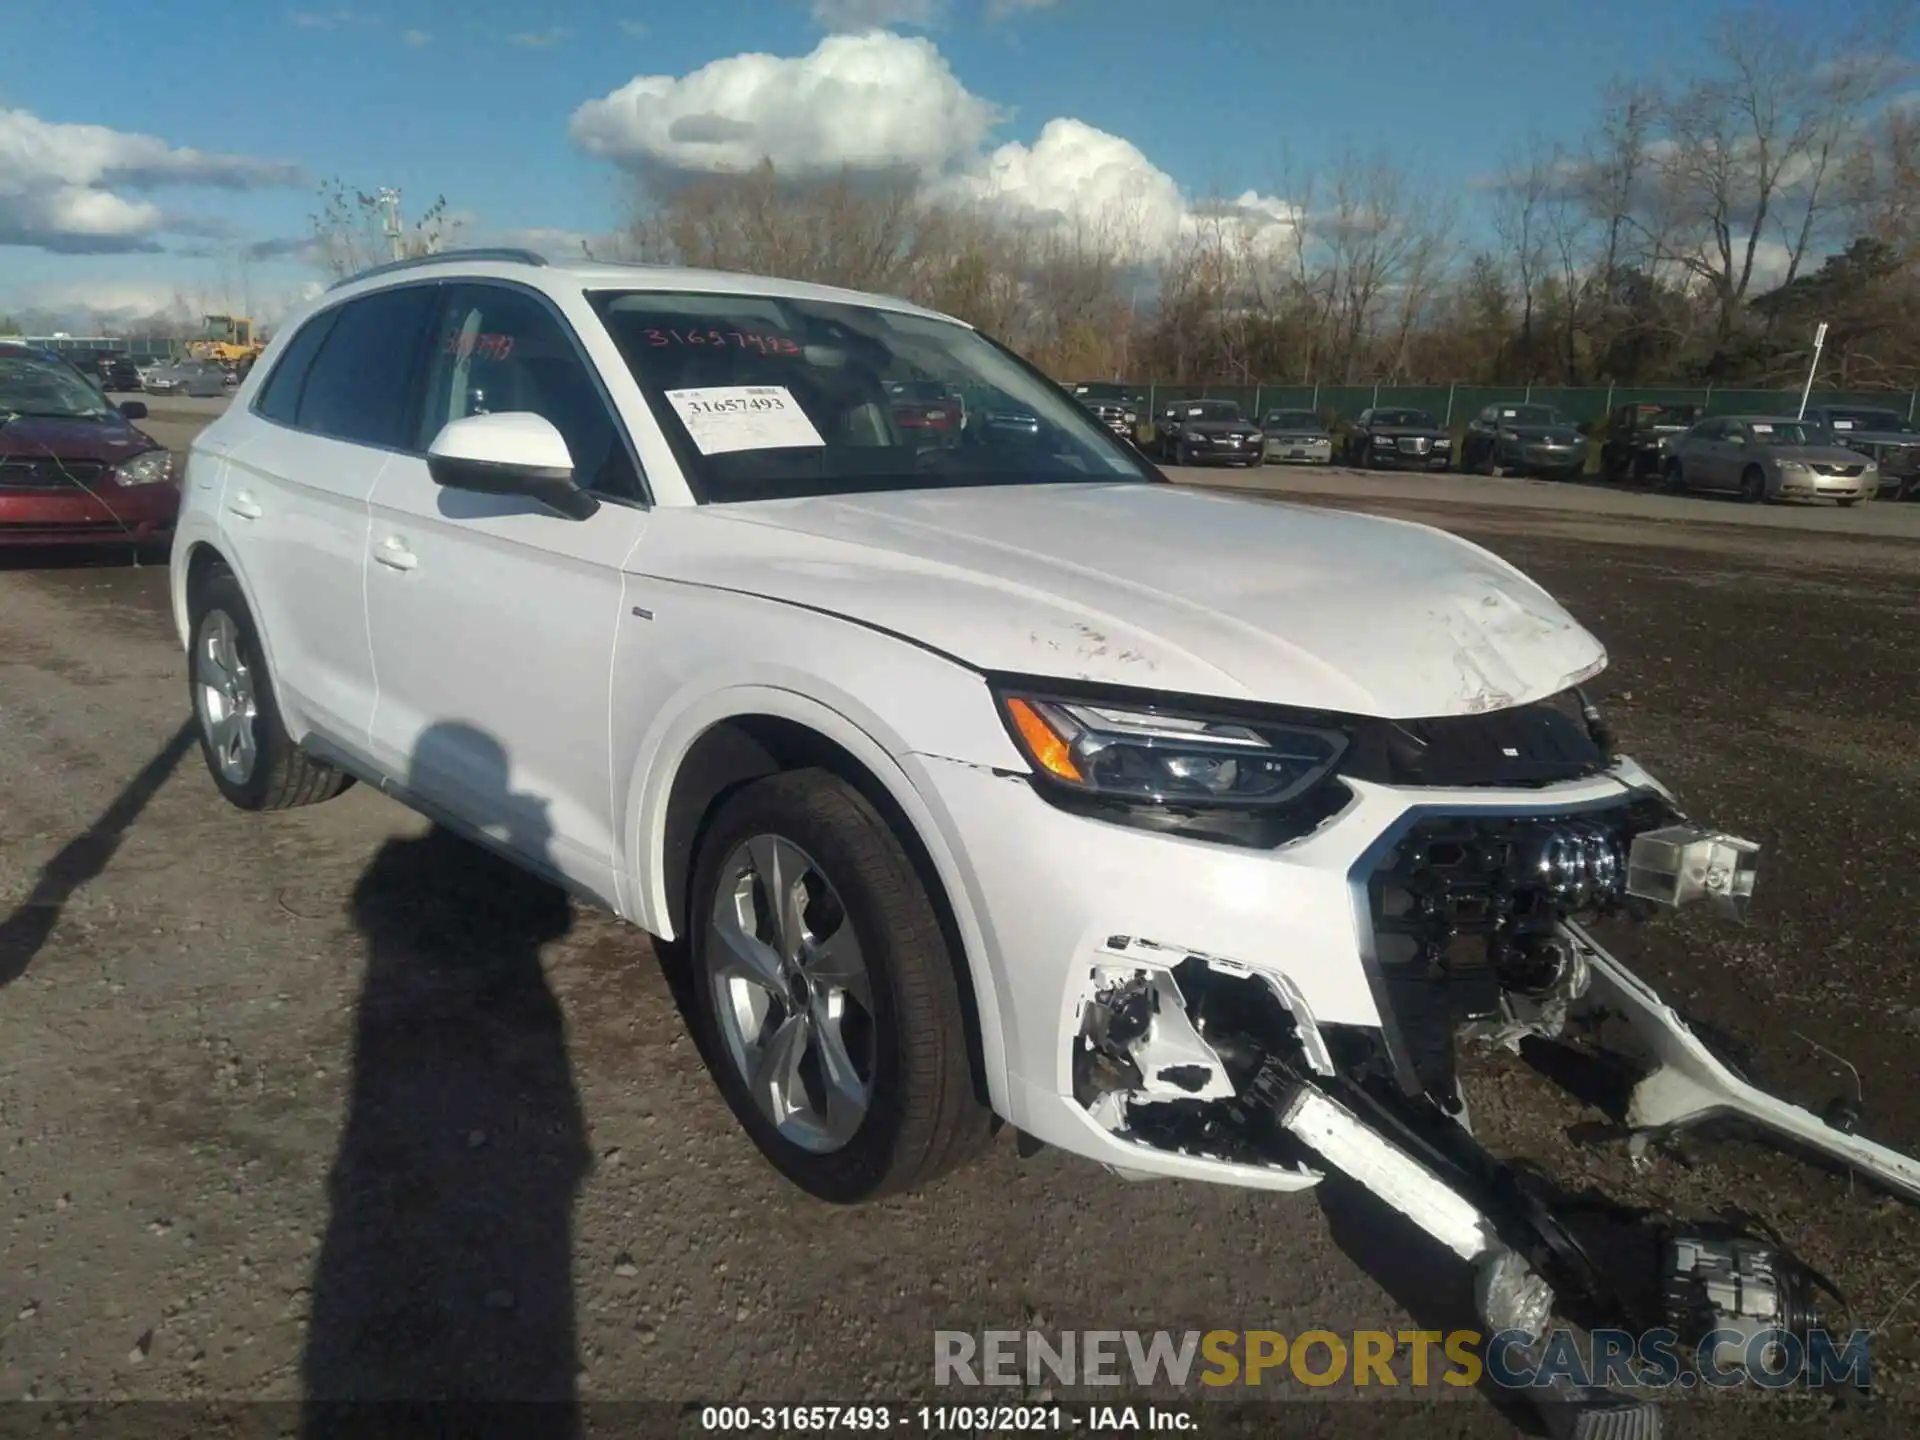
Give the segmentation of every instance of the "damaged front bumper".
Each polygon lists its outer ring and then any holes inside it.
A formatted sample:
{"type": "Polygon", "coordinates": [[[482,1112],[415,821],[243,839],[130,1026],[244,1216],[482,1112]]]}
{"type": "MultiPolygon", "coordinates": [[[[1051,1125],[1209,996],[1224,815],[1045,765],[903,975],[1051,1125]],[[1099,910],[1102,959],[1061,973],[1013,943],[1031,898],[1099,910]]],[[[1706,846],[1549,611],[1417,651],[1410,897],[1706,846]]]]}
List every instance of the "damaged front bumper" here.
{"type": "Polygon", "coordinates": [[[1687,824],[1663,789],[1627,760],[1598,777],[1495,793],[1353,785],[1354,800],[1307,835],[1275,850],[1240,850],[1129,831],[1038,807],[1021,780],[954,771],[940,789],[963,828],[990,822],[1028,842],[981,863],[981,888],[1005,901],[991,917],[1012,990],[1008,1118],[1028,1136],[1095,1158],[1128,1178],[1181,1177],[1274,1190],[1304,1190],[1337,1173],[1366,1188],[1475,1270],[1481,1315],[1491,1329],[1539,1338],[1554,1314],[1586,1326],[1673,1327],[1682,1335],[1813,1328],[1819,1280],[1772,1237],[1628,1212],[1570,1194],[1489,1154],[1473,1137],[1454,1067],[1463,1037],[1508,1045],[1623,1029],[1604,1054],[1633,1077],[1619,1118],[1636,1151],[1704,1121],[1733,1121],[1920,1201],[1920,1163],[1757,1088],[1595,940],[1585,922],[1598,915],[1645,916],[1683,906],[1741,920],[1754,890],[1756,845],[1687,824]],[[1064,856],[1061,868],[1033,862],[1036,853],[1064,856]]]}

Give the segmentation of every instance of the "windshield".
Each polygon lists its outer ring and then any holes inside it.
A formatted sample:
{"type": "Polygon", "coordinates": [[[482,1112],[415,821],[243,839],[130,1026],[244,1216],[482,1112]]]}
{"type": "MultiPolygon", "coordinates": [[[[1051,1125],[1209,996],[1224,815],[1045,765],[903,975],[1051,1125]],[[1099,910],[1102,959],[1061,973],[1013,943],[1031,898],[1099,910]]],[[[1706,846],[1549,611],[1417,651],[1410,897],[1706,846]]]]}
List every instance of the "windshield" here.
{"type": "Polygon", "coordinates": [[[1700,407],[1692,405],[1645,405],[1636,408],[1635,414],[1639,425],[1648,427],[1667,426],[1690,426],[1698,420],[1700,407]]]}
{"type": "Polygon", "coordinates": [[[103,393],[88,379],[64,363],[42,360],[28,356],[0,354],[0,418],[15,416],[86,419],[104,418],[114,411],[103,393]]]}
{"type": "Polygon", "coordinates": [[[1772,446],[1795,446],[1828,444],[1828,439],[1817,425],[1807,422],[1783,420],[1749,422],[1748,428],[1756,442],[1772,446]]]}
{"type": "Polygon", "coordinates": [[[1829,427],[1836,432],[1861,431],[1896,433],[1914,433],[1914,426],[1895,411],[1878,409],[1830,409],[1825,412],[1829,427]]]}
{"type": "Polygon", "coordinates": [[[1564,426],[1568,423],[1558,410],[1550,406],[1532,405],[1502,406],[1498,412],[1498,419],[1503,423],[1530,426],[1564,426]]]}
{"type": "Polygon", "coordinates": [[[759,295],[612,291],[591,297],[701,501],[712,503],[964,486],[1156,480],[1149,468],[1052,382],[983,336],[958,323],[865,305],[759,295]],[[935,429],[901,424],[892,386],[930,383],[963,399],[966,413],[959,426],[935,429]]]}
{"type": "Polygon", "coordinates": [[[1269,412],[1265,420],[1266,426],[1274,428],[1318,431],[1321,427],[1318,416],[1312,411],[1288,410],[1269,412]]]}
{"type": "Polygon", "coordinates": [[[1429,412],[1411,409],[1375,411],[1372,423],[1382,425],[1433,428],[1439,428],[1434,418],[1429,412]]]}

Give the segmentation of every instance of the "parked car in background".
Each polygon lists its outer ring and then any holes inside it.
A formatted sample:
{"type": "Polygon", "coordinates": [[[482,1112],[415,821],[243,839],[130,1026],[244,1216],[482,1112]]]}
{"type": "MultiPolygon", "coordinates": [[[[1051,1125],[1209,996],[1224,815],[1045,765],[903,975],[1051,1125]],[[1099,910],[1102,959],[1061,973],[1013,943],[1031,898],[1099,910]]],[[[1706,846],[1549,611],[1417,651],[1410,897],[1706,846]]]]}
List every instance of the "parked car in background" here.
{"type": "Polygon", "coordinates": [[[1703,406],[1691,404],[1664,404],[1657,402],[1638,402],[1617,406],[1609,414],[1600,465],[1603,477],[1616,482],[1653,483],[1663,474],[1668,445],[1702,418],[1703,406]]]}
{"type": "Polygon", "coordinates": [[[0,546],[122,542],[143,546],[161,546],[170,538],[180,499],[170,452],[128,422],[146,414],[140,401],[115,406],[97,384],[78,372],[67,360],[51,352],[0,342],[0,546]]]}
{"type": "Polygon", "coordinates": [[[964,399],[945,382],[930,380],[895,381],[887,386],[894,421],[909,437],[930,446],[956,443],[966,423],[967,414],[964,399]]]}
{"type": "Polygon", "coordinates": [[[1359,468],[1413,468],[1423,470],[1447,470],[1452,462],[1452,440],[1447,430],[1431,413],[1424,410],[1399,407],[1371,407],[1361,412],[1344,441],[1343,462],[1359,468]]]}
{"type": "Polygon", "coordinates": [[[76,367],[100,384],[104,390],[119,392],[134,392],[140,390],[141,386],[138,368],[131,356],[120,352],[104,351],[89,351],[72,357],[76,367]]]}
{"type": "Polygon", "coordinates": [[[217,397],[225,394],[229,382],[226,368],[217,362],[206,360],[185,360],[159,367],[146,376],[142,386],[147,393],[159,395],[180,395],[196,397],[217,397]]]}
{"type": "Polygon", "coordinates": [[[1833,441],[1828,430],[1807,420],[1767,416],[1722,416],[1703,420],[1670,444],[1664,475],[1669,491],[1699,490],[1736,492],[1748,503],[1794,498],[1830,498],[1847,508],[1875,495],[1880,485],[1876,462],[1833,441]]]}
{"type": "Polygon", "coordinates": [[[1545,405],[1500,403],[1485,407],[1469,423],[1462,450],[1462,467],[1475,473],[1533,475],[1554,479],[1570,479],[1584,470],[1588,453],[1587,441],[1572,422],[1555,407],[1545,405]]]}
{"type": "Polygon", "coordinates": [[[1880,473],[1880,497],[1893,499],[1920,498],[1920,428],[1897,411],[1880,407],[1821,406],[1808,409],[1804,419],[1825,429],[1835,442],[1874,460],[1880,473]]]}
{"type": "Polygon", "coordinates": [[[1143,407],[1138,397],[1118,382],[1075,382],[1068,387],[1076,400],[1113,432],[1131,438],[1134,434],[1143,407]]]}
{"type": "Polygon", "coordinates": [[[1270,462],[1330,464],[1333,457],[1333,442],[1327,427],[1317,414],[1310,410],[1270,410],[1262,418],[1260,426],[1265,440],[1265,459],[1270,462]]]}
{"type": "Polygon", "coordinates": [[[1204,399],[1175,402],[1164,408],[1155,424],[1155,447],[1161,458],[1182,465],[1229,464],[1252,466],[1264,463],[1261,431],[1248,420],[1238,404],[1229,400],[1204,399]]]}

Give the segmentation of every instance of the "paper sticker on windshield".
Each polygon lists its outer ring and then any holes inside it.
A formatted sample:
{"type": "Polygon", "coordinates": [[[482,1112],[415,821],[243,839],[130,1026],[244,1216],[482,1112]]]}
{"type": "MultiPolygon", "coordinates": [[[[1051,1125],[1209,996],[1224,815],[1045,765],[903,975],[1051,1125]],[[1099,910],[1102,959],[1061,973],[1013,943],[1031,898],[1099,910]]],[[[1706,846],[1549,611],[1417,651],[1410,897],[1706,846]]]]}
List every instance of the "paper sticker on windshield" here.
{"type": "Polygon", "coordinates": [[[1751,427],[1756,434],[1769,434],[1773,433],[1773,428],[1770,424],[1762,423],[1754,423],[1751,427]]]}
{"type": "Polygon", "coordinates": [[[704,456],[750,450],[824,446],[824,440],[785,386],[729,386],[671,390],[663,393],[704,456]]]}
{"type": "Polygon", "coordinates": [[[1847,431],[1854,428],[1854,422],[1849,419],[1841,419],[1837,418],[1832,421],[1832,428],[1837,431],[1847,431]]]}

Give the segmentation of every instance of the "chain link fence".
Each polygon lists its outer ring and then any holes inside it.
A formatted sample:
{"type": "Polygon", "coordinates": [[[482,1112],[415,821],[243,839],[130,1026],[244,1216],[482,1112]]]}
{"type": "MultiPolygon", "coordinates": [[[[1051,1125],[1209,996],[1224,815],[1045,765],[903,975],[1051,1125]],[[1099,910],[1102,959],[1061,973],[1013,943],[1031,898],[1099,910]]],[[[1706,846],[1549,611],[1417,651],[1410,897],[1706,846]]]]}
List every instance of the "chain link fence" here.
{"type": "MultiPolygon", "coordinates": [[[[1504,402],[1554,405],[1572,422],[1599,422],[1617,406],[1631,403],[1686,404],[1703,406],[1707,414],[1798,414],[1801,402],[1800,390],[1698,387],[1424,385],[1179,385],[1121,382],[1146,400],[1146,417],[1154,416],[1164,404],[1200,398],[1235,400],[1253,420],[1274,409],[1312,410],[1336,428],[1369,407],[1394,406],[1426,410],[1450,428],[1461,428],[1485,406],[1504,402]]],[[[1893,410],[1911,420],[1920,417],[1920,392],[1814,390],[1808,405],[1849,405],[1893,410]]]]}

